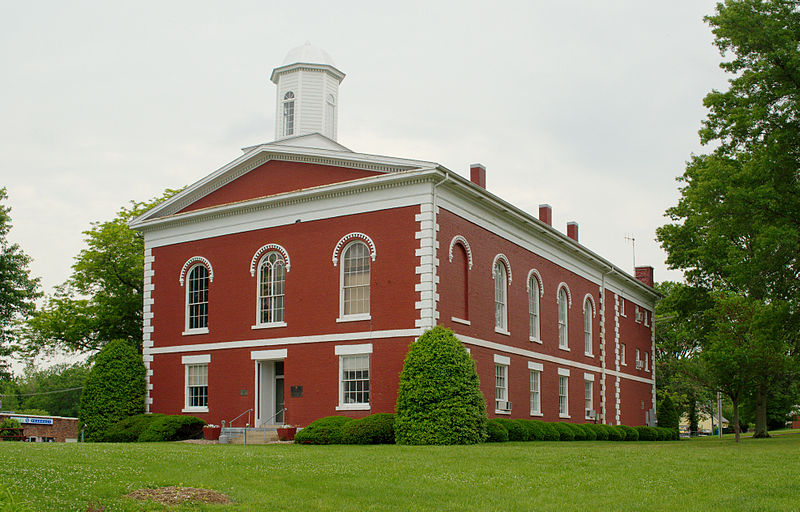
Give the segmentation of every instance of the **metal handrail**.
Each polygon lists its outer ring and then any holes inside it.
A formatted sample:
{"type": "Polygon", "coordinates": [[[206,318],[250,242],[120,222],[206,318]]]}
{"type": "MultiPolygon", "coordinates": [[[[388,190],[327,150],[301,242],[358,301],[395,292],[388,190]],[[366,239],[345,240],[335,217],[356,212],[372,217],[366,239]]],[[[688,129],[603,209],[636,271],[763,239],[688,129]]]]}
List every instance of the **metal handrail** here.
{"type": "Polygon", "coordinates": [[[234,422],[245,414],[249,415],[248,416],[247,426],[249,426],[251,422],[250,421],[250,413],[254,411],[254,409],[250,408],[240,414],[235,418],[234,419],[229,421],[228,424],[228,428],[232,428],[233,421],[234,422]]]}
{"type": "Polygon", "coordinates": [[[284,408],[282,409],[266,420],[262,422],[262,426],[264,424],[269,424],[269,420],[273,420],[275,418],[280,414],[283,413],[289,409],[286,408],[284,408]]]}

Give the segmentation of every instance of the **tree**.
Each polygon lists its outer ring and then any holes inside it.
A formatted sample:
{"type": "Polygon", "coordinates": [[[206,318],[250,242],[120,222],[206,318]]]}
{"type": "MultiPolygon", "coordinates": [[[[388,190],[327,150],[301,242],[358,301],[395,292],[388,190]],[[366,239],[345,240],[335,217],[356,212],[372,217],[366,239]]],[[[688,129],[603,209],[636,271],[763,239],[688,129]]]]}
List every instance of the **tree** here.
{"type": "Polygon", "coordinates": [[[23,375],[14,379],[13,397],[7,401],[8,407],[18,411],[41,410],[50,415],[70,417],[77,417],[83,387],[91,367],[86,363],[76,363],[72,365],[59,364],[43,369],[38,369],[32,365],[28,365],[23,371],[23,375]]]}
{"type": "Polygon", "coordinates": [[[461,343],[449,329],[438,326],[425,332],[411,347],[406,357],[401,374],[397,402],[397,416],[395,422],[395,436],[398,444],[473,444],[485,441],[487,421],[484,398],[480,390],[480,384],[474,362],[461,343]]]}
{"type": "MultiPolygon", "coordinates": [[[[667,252],[669,266],[683,270],[689,284],[711,290],[728,290],[765,304],[787,301],[794,316],[800,314],[800,158],[800,10],[796,0],[728,0],[718,4],[716,14],[706,18],[715,36],[715,44],[724,56],[733,55],[720,66],[732,75],[727,92],[711,91],[703,101],[709,112],[700,132],[701,142],[717,144],[710,154],[693,156],[681,178],[681,200],[666,212],[673,222],[657,229],[658,239],[667,252]]],[[[767,400],[765,382],[756,385],[759,390],[756,436],[766,435],[765,404],[767,400]]],[[[795,331],[789,338],[793,349],[779,351],[781,357],[790,357],[799,341],[795,331]]]]}
{"type": "MultiPolygon", "coordinates": [[[[39,290],[39,279],[30,277],[28,266],[31,260],[20,248],[18,244],[9,242],[6,237],[12,226],[10,214],[10,208],[0,203],[0,359],[0,380],[7,379],[10,375],[4,358],[10,355],[12,351],[11,343],[15,342],[16,336],[14,328],[17,321],[28,316],[34,310],[34,302],[41,294],[39,290]]],[[[0,201],[7,199],[6,190],[3,186],[0,190],[0,201]]]]}
{"type": "Polygon", "coordinates": [[[92,223],[92,229],[84,232],[86,246],[75,259],[71,277],[47,300],[47,304],[28,321],[27,329],[28,350],[33,353],[58,348],[81,352],[98,350],[110,339],[126,339],[136,344],[141,352],[142,328],[144,247],[142,234],[128,228],[128,222],[179,191],[167,189],[162,196],[146,202],[131,202],[129,206],[121,208],[116,217],[110,221],[92,223]]]}
{"type": "Polygon", "coordinates": [[[123,418],[144,412],[144,401],[146,388],[145,377],[146,371],[141,357],[134,344],[127,340],[118,339],[110,342],[97,354],[94,365],[85,383],[79,411],[79,425],[86,425],[86,439],[90,441],[102,441],[104,432],[107,428],[123,418]]]}

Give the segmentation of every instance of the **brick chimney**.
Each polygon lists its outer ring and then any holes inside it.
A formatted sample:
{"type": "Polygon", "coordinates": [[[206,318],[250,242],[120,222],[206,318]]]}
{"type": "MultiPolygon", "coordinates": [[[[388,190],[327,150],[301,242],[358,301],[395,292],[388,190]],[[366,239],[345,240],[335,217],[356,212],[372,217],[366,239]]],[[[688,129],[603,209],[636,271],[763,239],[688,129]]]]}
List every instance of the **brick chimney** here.
{"type": "Polygon", "coordinates": [[[567,236],[577,242],[579,241],[578,231],[578,223],[573,221],[567,223],[567,236]]]}
{"type": "Polygon", "coordinates": [[[474,183],[482,188],[486,189],[486,168],[482,164],[476,163],[470,165],[470,180],[474,183]]]}
{"type": "Polygon", "coordinates": [[[640,267],[635,267],[635,278],[648,286],[652,288],[654,285],[654,271],[652,266],[644,266],[640,267]]]}
{"type": "Polygon", "coordinates": [[[552,207],[548,204],[539,204],[539,220],[543,222],[549,226],[552,226],[552,207]]]}

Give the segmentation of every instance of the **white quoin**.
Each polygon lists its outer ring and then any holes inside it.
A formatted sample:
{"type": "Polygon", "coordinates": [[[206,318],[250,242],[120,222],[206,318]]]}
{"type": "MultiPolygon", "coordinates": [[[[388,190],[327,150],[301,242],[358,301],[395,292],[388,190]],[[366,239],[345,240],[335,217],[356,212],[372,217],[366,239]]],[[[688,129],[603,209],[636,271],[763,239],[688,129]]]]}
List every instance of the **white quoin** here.
{"type": "Polygon", "coordinates": [[[328,52],[307,43],[289,51],[282,65],[273,70],[270,80],[277,85],[276,98],[275,140],[279,140],[284,138],[315,133],[319,133],[335,141],[337,137],[338,103],[338,87],[346,75],[336,68],[328,52]]]}

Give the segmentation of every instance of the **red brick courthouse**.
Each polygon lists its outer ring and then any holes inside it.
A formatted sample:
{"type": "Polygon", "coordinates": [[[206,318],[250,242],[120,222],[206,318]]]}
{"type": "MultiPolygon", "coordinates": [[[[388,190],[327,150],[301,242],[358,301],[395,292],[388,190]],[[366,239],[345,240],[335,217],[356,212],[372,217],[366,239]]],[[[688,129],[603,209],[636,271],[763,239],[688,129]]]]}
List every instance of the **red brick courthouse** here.
{"type": "Polygon", "coordinates": [[[638,425],[654,419],[655,380],[652,369],[654,292],[652,267],[637,268],[635,278],[579,243],[578,224],[569,223],[565,234],[551,225],[552,208],[541,204],[537,216],[524,212],[486,189],[486,168],[473,164],[469,180],[435,162],[356,153],[337,143],[338,88],[344,76],[326,53],[307,44],[292,51],[270,77],[277,87],[275,141],[243,149],[240,156],[132,222],[145,236],[144,360],[148,370],[147,410],[162,413],[190,413],[212,423],[226,422],[252,407],[256,424],[290,423],[303,426],[322,416],[340,414],[356,417],[394,410],[400,370],[409,345],[426,329],[440,323],[454,331],[475,360],[490,417],[538,418],[543,420],[638,425]]]}

